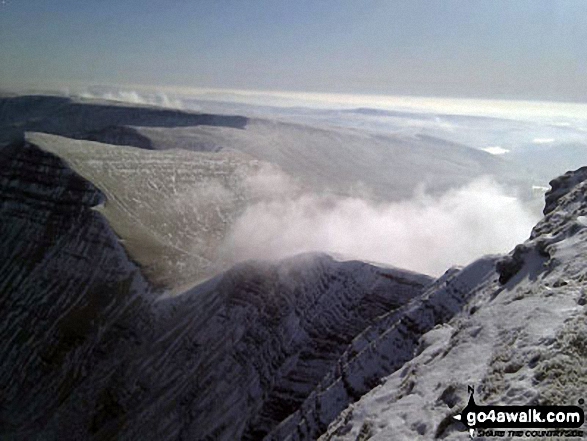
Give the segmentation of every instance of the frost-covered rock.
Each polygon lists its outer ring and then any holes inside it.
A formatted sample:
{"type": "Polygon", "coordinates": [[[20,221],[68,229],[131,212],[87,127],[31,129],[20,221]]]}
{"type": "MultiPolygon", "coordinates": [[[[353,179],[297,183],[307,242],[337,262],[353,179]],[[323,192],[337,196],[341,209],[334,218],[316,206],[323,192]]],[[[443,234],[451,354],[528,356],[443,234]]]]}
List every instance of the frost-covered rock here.
{"type": "MultiPolygon", "coordinates": [[[[297,440],[314,439],[324,432],[331,421],[344,410],[346,406],[378,386],[384,377],[399,369],[412,358],[417,351],[423,349],[419,346],[420,338],[437,325],[447,322],[465,306],[475,294],[490,284],[495,282],[494,277],[486,277],[487,273],[491,273],[495,265],[495,258],[484,258],[459,271],[451,270],[432,284],[422,295],[415,298],[398,310],[390,312],[356,337],[335,366],[306,400],[299,410],[280,425],[267,439],[274,440],[297,440]]],[[[409,394],[414,385],[411,376],[396,393],[409,394]]]]}
{"type": "MultiPolygon", "coordinates": [[[[577,405],[587,390],[587,322],[585,306],[587,302],[587,214],[587,174],[583,168],[552,181],[553,188],[547,195],[546,215],[535,227],[529,240],[519,246],[508,256],[497,260],[500,278],[490,264],[474,278],[477,288],[472,292],[465,308],[451,320],[432,329],[420,338],[414,356],[377,387],[340,413],[320,440],[463,439],[464,426],[452,419],[466,405],[468,384],[476,388],[477,403],[511,405],[541,404],[577,405]]],[[[471,265],[480,265],[482,260],[471,265]]]]}
{"type": "Polygon", "coordinates": [[[132,315],[136,327],[148,316],[151,289],[136,265],[131,261],[104,218],[91,208],[104,200],[103,196],[94,186],[71,171],[60,159],[28,144],[15,144],[0,151],[0,386],[1,393],[0,420],[0,437],[4,439],[26,439],[44,427],[64,401],[71,397],[100,360],[118,356],[110,349],[122,346],[131,339],[144,337],[130,335],[120,324],[132,315]],[[137,311],[145,312],[141,317],[133,315],[137,311]]]}
{"type": "Polygon", "coordinates": [[[583,183],[587,178],[587,167],[583,167],[575,171],[571,171],[549,182],[551,188],[546,195],[546,202],[544,210],[544,214],[547,215],[556,209],[560,209],[574,202],[578,202],[577,192],[580,192],[584,185],[583,183]]]}
{"type": "MultiPolygon", "coordinates": [[[[255,262],[241,264],[205,285],[183,295],[159,304],[165,315],[163,327],[173,340],[174,349],[165,360],[169,367],[167,376],[183,378],[186,368],[193,373],[177,384],[169,384],[177,393],[172,395],[174,399],[191,398],[173,412],[176,427],[190,439],[259,439],[283,419],[296,410],[308,395],[337,363],[340,356],[355,336],[388,311],[397,309],[421,293],[430,278],[403,271],[381,268],[360,262],[338,262],[325,255],[302,255],[274,264],[255,262]]],[[[131,373],[133,379],[141,374],[131,373]]]]}

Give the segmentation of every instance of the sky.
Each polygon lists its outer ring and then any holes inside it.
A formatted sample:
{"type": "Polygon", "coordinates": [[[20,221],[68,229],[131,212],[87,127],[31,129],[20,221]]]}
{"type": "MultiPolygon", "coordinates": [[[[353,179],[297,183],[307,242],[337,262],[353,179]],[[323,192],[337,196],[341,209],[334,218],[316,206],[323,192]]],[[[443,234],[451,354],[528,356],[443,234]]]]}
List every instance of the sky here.
{"type": "Polygon", "coordinates": [[[124,0],[1,0],[0,5],[0,89],[73,85],[131,85],[257,90],[543,100],[587,102],[587,0],[389,0],[295,0],[124,0]]]}

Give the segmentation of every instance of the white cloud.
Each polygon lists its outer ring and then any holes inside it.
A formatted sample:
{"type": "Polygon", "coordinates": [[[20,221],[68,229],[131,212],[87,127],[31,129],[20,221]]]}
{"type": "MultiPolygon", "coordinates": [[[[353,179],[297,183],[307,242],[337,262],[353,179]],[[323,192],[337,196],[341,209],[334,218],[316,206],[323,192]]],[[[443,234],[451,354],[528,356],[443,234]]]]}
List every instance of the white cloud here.
{"type": "Polygon", "coordinates": [[[438,275],[454,264],[465,264],[485,254],[507,252],[517,244],[526,239],[539,216],[531,213],[515,198],[507,195],[501,187],[489,178],[482,178],[462,188],[450,191],[436,199],[423,192],[412,200],[396,203],[377,203],[360,198],[342,197],[304,193],[293,196],[286,191],[279,196],[250,206],[236,222],[224,243],[222,253],[227,260],[234,262],[249,259],[277,259],[302,252],[321,251],[341,254],[346,257],[384,263],[421,272],[438,275]]]}
{"type": "Polygon", "coordinates": [[[170,98],[165,92],[139,92],[132,90],[111,89],[113,90],[91,91],[86,91],[78,95],[83,98],[94,99],[99,99],[136,104],[151,105],[168,108],[183,109],[183,104],[180,99],[170,98]]]}
{"type": "Polygon", "coordinates": [[[554,142],[556,140],[553,138],[534,138],[532,142],[535,144],[545,144],[554,142]]]}

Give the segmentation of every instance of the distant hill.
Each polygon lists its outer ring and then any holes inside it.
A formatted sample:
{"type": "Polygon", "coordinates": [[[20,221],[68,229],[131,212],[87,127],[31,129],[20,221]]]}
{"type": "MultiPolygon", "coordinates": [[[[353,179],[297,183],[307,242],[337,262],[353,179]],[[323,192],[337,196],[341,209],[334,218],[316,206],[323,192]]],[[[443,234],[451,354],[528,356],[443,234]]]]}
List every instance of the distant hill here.
{"type": "Polygon", "coordinates": [[[491,175],[498,181],[520,189],[523,195],[529,194],[533,182],[530,176],[517,165],[479,150],[431,136],[374,133],[335,126],[288,123],[267,119],[253,119],[242,116],[216,115],[119,103],[46,96],[21,96],[0,98],[0,146],[23,140],[25,132],[41,132],[75,139],[96,141],[109,144],[159,150],[178,148],[197,151],[239,150],[256,158],[274,164],[307,186],[318,191],[330,191],[341,194],[350,194],[357,186],[367,190],[378,200],[397,200],[411,197],[417,187],[424,185],[433,193],[441,193],[451,188],[460,187],[482,175],[491,175]]]}

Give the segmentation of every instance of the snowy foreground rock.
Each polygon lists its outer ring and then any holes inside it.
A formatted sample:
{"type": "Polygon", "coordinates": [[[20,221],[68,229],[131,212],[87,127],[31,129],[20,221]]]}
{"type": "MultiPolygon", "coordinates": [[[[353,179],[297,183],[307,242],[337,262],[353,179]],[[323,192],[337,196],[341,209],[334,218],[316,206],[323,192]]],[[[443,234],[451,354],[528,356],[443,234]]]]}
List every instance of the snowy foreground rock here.
{"type": "MultiPolygon", "coordinates": [[[[491,264],[479,272],[473,272],[491,259],[482,259],[457,273],[453,278],[467,285],[469,298],[466,307],[451,320],[434,328],[419,339],[413,358],[358,401],[339,414],[320,440],[463,439],[462,426],[451,418],[467,404],[467,385],[476,386],[478,404],[542,404],[577,405],[587,392],[587,221],[587,166],[551,181],[551,190],[546,196],[545,216],[533,229],[530,239],[497,262],[498,275],[491,264]]],[[[291,432],[282,439],[299,439],[298,432],[291,432]]],[[[312,421],[314,417],[303,414],[302,422],[312,421]]]]}
{"type": "Polygon", "coordinates": [[[467,403],[467,385],[475,385],[479,404],[576,404],[587,392],[587,167],[552,181],[546,200],[545,217],[536,225],[529,240],[505,256],[486,256],[461,269],[451,268],[440,279],[357,261],[340,261],[323,254],[302,255],[276,263],[245,262],[174,297],[163,296],[145,276],[97,207],[117,194],[104,195],[94,184],[73,171],[64,160],[34,144],[34,139],[18,141],[0,151],[0,439],[35,439],[270,440],[465,439],[464,427],[451,418],[467,403]]]}

